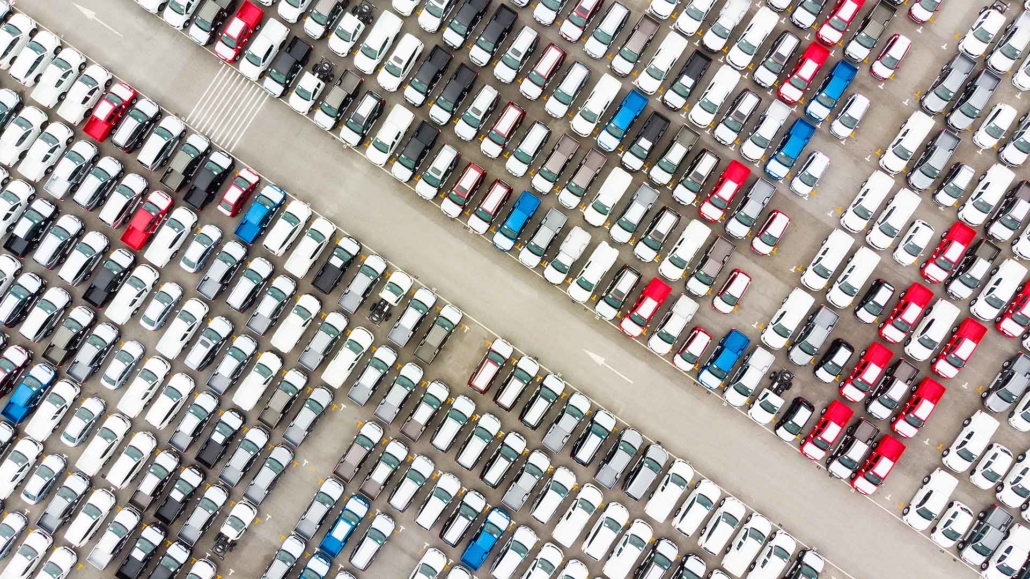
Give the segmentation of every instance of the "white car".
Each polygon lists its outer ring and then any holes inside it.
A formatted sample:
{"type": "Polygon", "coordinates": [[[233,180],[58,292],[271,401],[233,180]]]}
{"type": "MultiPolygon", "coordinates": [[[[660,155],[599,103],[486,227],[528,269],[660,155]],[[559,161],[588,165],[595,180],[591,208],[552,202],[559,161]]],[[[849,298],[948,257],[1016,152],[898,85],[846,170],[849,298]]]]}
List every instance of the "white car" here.
{"type": "Polygon", "coordinates": [[[140,369],[135,378],[131,381],[118,402],[117,409],[131,418],[136,418],[153,398],[171,369],[171,365],[160,356],[153,356],[146,361],[140,369]]]}
{"type": "Polygon", "coordinates": [[[941,517],[937,525],[932,528],[930,538],[944,549],[950,549],[964,536],[973,522],[976,518],[971,509],[961,502],[953,501],[941,517]]]}
{"type": "MultiPolygon", "coordinates": [[[[592,517],[595,511],[602,506],[604,497],[600,490],[592,484],[588,483],[582,486],[566,511],[555,526],[552,535],[555,541],[567,548],[571,548],[578,539],[586,525],[592,517]]],[[[612,503],[622,509],[622,513],[613,513],[611,503],[605,512],[609,515],[616,514],[615,522],[622,520],[621,526],[628,518],[628,514],[622,506],[617,503],[612,503]]]]}
{"type": "Polygon", "coordinates": [[[77,125],[83,121],[113,82],[113,75],[103,67],[97,64],[91,64],[85,70],[73,83],[61,105],[57,110],[57,114],[65,121],[73,125],[77,125]]]}
{"type": "Polygon", "coordinates": [[[89,436],[99,420],[106,410],[106,404],[100,397],[93,396],[84,400],[75,411],[61,434],[61,440],[66,446],[76,447],[83,442],[89,436]]]}
{"type": "Polygon", "coordinates": [[[302,229],[312,214],[311,206],[295,198],[286,207],[278,219],[268,232],[262,243],[263,248],[279,258],[285,253],[300,234],[302,229]]]}
{"type": "Polygon", "coordinates": [[[158,281],[159,275],[156,269],[146,264],[136,267],[119,289],[104,312],[106,317],[120,326],[125,324],[131,317],[135,315],[142,306],[144,301],[158,281]]]}
{"type": "Polygon", "coordinates": [[[388,92],[395,92],[411,71],[424,48],[424,44],[418,38],[411,34],[405,34],[396,44],[392,52],[375,79],[381,87],[388,92]]]}
{"type": "Polygon", "coordinates": [[[181,141],[186,135],[186,126],[183,120],[174,115],[167,115],[160,119],[143,142],[136,157],[138,162],[148,170],[155,171],[167,163],[181,141]]]}
{"type": "Polygon", "coordinates": [[[18,114],[6,127],[0,135],[0,164],[6,167],[11,167],[26,155],[29,148],[34,142],[48,122],[47,115],[37,107],[30,106],[22,109],[18,114]]]}
{"type": "Polygon", "coordinates": [[[854,134],[870,107],[870,100],[861,94],[855,93],[850,96],[845,102],[841,109],[829,127],[830,134],[842,141],[854,135],[854,134]]]}
{"type": "Polygon", "coordinates": [[[713,508],[722,495],[721,489],[708,479],[703,479],[694,484],[694,489],[681,505],[673,517],[672,524],[676,530],[688,537],[692,536],[706,519],[713,508]]]}
{"type": "Polygon", "coordinates": [[[1005,24],[1006,19],[1002,11],[992,5],[981,10],[979,15],[957,46],[960,51],[975,59],[983,55],[996,36],[1005,24]]]}
{"type": "MultiPolygon", "coordinates": [[[[283,367],[283,361],[278,355],[266,351],[258,355],[256,362],[248,374],[238,385],[231,401],[236,406],[245,411],[250,411],[261,399],[265,391],[273,379],[283,367]]],[[[306,376],[298,370],[290,369],[283,378],[283,382],[291,384],[302,384],[306,382],[306,376]]]]}
{"type": "Polygon", "coordinates": [[[935,231],[931,225],[925,221],[917,219],[910,226],[904,235],[897,249],[892,254],[894,259],[899,265],[908,266],[915,264],[921,256],[934,236],[935,231]]]}
{"type": "Polygon", "coordinates": [[[692,467],[685,461],[681,459],[676,459],[668,470],[658,486],[652,492],[648,501],[643,512],[661,524],[669,517],[677,503],[692,481],[695,473],[692,467]]]}
{"type": "Polygon", "coordinates": [[[419,509],[415,519],[416,524],[427,530],[431,530],[448,507],[461,492],[461,484],[460,479],[452,474],[445,472],[439,476],[435,485],[428,495],[419,509]]]}
{"type": "Polygon", "coordinates": [[[40,30],[35,34],[24,48],[20,51],[10,67],[9,72],[13,79],[27,87],[32,87],[41,79],[43,71],[47,67],[62,48],[60,40],[55,34],[46,30],[40,30]]]}
{"type": "Polygon", "coordinates": [[[115,507],[116,499],[113,493],[105,489],[96,489],[83,504],[77,515],[71,521],[64,534],[64,538],[72,547],[79,548],[90,540],[115,507]]]}
{"type": "Polygon", "coordinates": [[[177,373],[172,376],[147,413],[145,420],[159,430],[165,428],[174,418],[177,413],[188,401],[195,388],[195,381],[187,375],[182,373],[177,373]]]}
{"type": "Polygon", "coordinates": [[[919,531],[926,531],[947,506],[951,496],[958,484],[958,480],[943,469],[937,468],[923,479],[922,486],[918,489],[909,503],[903,510],[903,519],[905,523],[919,531]]]}
{"type": "MultiPolygon", "coordinates": [[[[251,39],[242,57],[238,62],[238,68],[241,74],[253,81],[258,82],[284,45],[290,33],[289,29],[275,18],[268,18],[263,22],[263,26],[259,33],[251,39]]],[[[198,0],[171,0],[169,8],[180,1],[196,4],[198,0]]]]}
{"type": "MultiPolygon", "coordinates": [[[[179,267],[190,273],[197,273],[206,267],[210,258],[214,254],[216,246],[222,241],[223,235],[222,230],[212,224],[205,224],[197,233],[190,242],[179,261],[179,267]]],[[[189,229],[184,232],[188,233],[189,229]]]]}
{"type": "Polygon", "coordinates": [[[639,518],[633,521],[614,548],[602,569],[602,573],[607,577],[612,578],[626,577],[635,566],[637,561],[642,554],[645,548],[653,539],[653,528],[639,518]]]}
{"type": "Polygon", "coordinates": [[[74,570],[78,561],[78,556],[75,551],[65,546],[61,546],[53,550],[43,563],[38,577],[42,576],[41,579],[47,578],[58,579],[66,579],[73,569],[74,570]]]}
{"type": "Polygon", "coordinates": [[[733,534],[740,525],[746,512],[745,505],[735,498],[728,496],[721,500],[718,508],[706,525],[701,531],[698,540],[698,546],[707,553],[715,555],[722,551],[731,538],[733,534]]]}
{"type": "Polygon", "coordinates": [[[0,500],[7,500],[28,475],[30,470],[43,453],[43,445],[30,438],[20,438],[0,465],[0,500]]]}
{"type": "Polygon", "coordinates": [[[175,360],[198,329],[203,319],[207,316],[209,308],[203,301],[197,298],[190,298],[172,320],[155,347],[156,351],[170,360],[175,360]]]}
{"type": "MultiPolygon", "coordinates": [[[[716,3],[716,0],[689,0],[674,24],[675,29],[687,36],[692,36],[697,33],[710,11],[716,3]]],[[[660,14],[655,14],[660,18],[660,14]]]]}
{"type": "Polygon", "coordinates": [[[318,317],[321,312],[321,302],[311,294],[303,294],[294,306],[283,320],[273,335],[270,342],[271,346],[283,353],[288,354],[296,346],[306,329],[314,319],[318,317]]]}
{"type": "Polygon", "coordinates": [[[19,334],[31,342],[37,343],[50,335],[65,311],[69,308],[72,300],[67,291],[59,287],[49,287],[32,307],[19,329],[19,334]]]}
{"type": "Polygon", "coordinates": [[[1002,482],[995,487],[997,500],[1008,507],[1016,509],[1026,502],[1026,497],[1030,495],[1030,463],[1025,455],[1020,455],[1012,466],[1002,482]]]}
{"type": "Polygon", "coordinates": [[[288,103],[291,108],[302,115],[307,115],[315,104],[324,89],[326,85],[325,81],[310,71],[305,71],[301,76],[288,98],[288,103]]]}
{"type": "Polygon", "coordinates": [[[24,154],[24,157],[18,165],[18,172],[25,178],[32,182],[37,182],[50,173],[74,137],[74,132],[62,123],[51,123],[43,130],[24,154]]]}
{"type": "Polygon", "coordinates": [[[305,278],[311,267],[334,237],[336,232],[336,226],[327,219],[320,217],[313,221],[305,234],[297,244],[284,266],[285,270],[299,278],[305,278]]]}
{"type": "Polygon", "coordinates": [[[196,225],[199,219],[196,213],[185,207],[179,206],[174,209],[155,234],[144,255],[145,258],[158,268],[164,268],[178,252],[184,243],[187,237],[196,225]]]}
{"type": "Polygon", "coordinates": [[[131,428],[130,420],[121,415],[116,413],[107,417],[75,463],[75,468],[91,477],[96,475],[111,457],[131,428]]]}
{"type": "Polygon", "coordinates": [[[87,558],[88,562],[96,568],[102,570],[108,566],[113,558],[118,555],[141,524],[142,516],[133,506],[119,510],[94,546],[87,558]]]}
{"type": "Polygon", "coordinates": [[[340,20],[333,32],[328,41],[328,49],[338,56],[343,57],[349,56],[354,46],[362,35],[366,27],[366,23],[361,20],[353,11],[347,11],[340,20]]]}
{"type": "Polygon", "coordinates": [[[169,0],[162,11],[162,16],[165,22],[177,30],[183,30],[187,28],[192,20],[194,14],[203,0],[169,0]]]}
{"type": "MultiPolygon", "coordinates": [[[[4,579],[27,579],[40,563],[53,544],[53,539],[48,533],[39,529],[34,529],[28,535],[19,548],[15,551],[0,577],[4,579]]],[[[41,570],[40,575],[47,577],[54,577],[45,570],[41,570]]]]}
{"type": "MultiPolygon", "coordinates": [[[[611,547],[630,519],[628,510],[618,502],[611,502],[604,509],[587,535],[581,547],[583,552],[590,558],[598,561],[607,556],[611,547]]],[[[559,533],[559,527],[565,522],[564,517],[555,529],[553,537],[560,542],[559,533]]],[[[574,503],[570,509],[576,506],[574,503]]]]}
{"type": "Polygon", "coordinates": [[[184,294],[182,287],[174,282],[166,282],[160,286],[148,305],[144,309],[139,321],[140,325],[145,329],[152,332],[162,328],[173,310],[180,302],[184,294]]]}
{"type": "Polygon", "coordinates": [[[1016,109],[1005,103],[997,103],[990,111],[972,137],[972,142],[981,149],[993,149],[1005,135],[1017,117],[1016,109]]]}
{"type": "Polygon", "coordinates": [[[772,532],[772,526],[768,519],[760,514],[754,513],[743,522],[727,549],[722,561],[722,568],[735,576],[741,577],[758,555],[764,544],[772,532]]]}
{"type": "Polygon", "coordinates": [[[34,20],[23,13],[17,12],[10,17],[0,29],[0,70],[8,70],[19,54],[37,32],[37,24],[34,20]]]}
{"type": "MultiPolygon", "coordinates": [[[[94,198],[86,192],[86,185],[91,184],[91,177],[100,170],[107,175],[112,174],[101,168],[110,157],[104,157],[98,164],[75,193],[72,199],[81,206],[90,210],[100,203],[104,203],[98,215],[100,221],[116,230],[127,222],[149,188],[147,181],[138,174],[132,173],[124,176],[112,192],[109,186],[114,183],[109,178],[102,186],[97,180],[99,187],[91,192],[98,193],[94,198]],[[110,196],[104,201],[104,191],[111,191],[110,196]]],[[[119,173],[122,167],[118,164],[119,173]]]]}
{"type": "Polygon", "coordinates": [[[86,140],[78,140],[64,152],[63,156],[57,161],[43,188],[48,193],[58,199],[62,199],[82,182],[99,157],[99,151],[95,145],[86,140]]]}
{"type": "Polygon", "coordinates": [[[157,447],[157,441],[151,433],[144,431],[135,433],[105,476],[107,482],[111,484],[114,489],[119,490],[124,488],[135,479],[154,453],[157,447]]]}
{"type": "Polygon", "coordinates": [[[979,461],[972,470],[970,474],[970,481],[979,488],[986,490],[991,489],[998,485],[1008,471],[1014,461],[1012,453],[1002,445],[997,443],[992,443],[984,452],[979,461]]]}
{"type": "Polygon", "coordinates": [[[24,434],[39,442],[45,442],[54,432],[73,402],[77,399],[80,393],[80,387],[67,380],[59,380],[50,390],[34,412],[24,430],[24,434]]]}
{"type": "Polygon", "coordinates": [[[999,426],[999,422],[983,410],[978,410],[963,422],[963,427],[951,445],[942,451],[943,464],[956,473],[963,473],[976,461],[986,448],[991,438],[999,426]]]}
{"type": "Polygon", "coordinates": [[[372,346],[374,339],[373,335],[367,329],[360,327],[352,330],[343,345],[329,363],[321,376],[326,383],[334,388],[339,389],[348,378],[365,354],[372,346]]]}
{"type": "Polygon", "coordinates": [[[0,235],[9,232],[24,212],[35,195],[35,189],[23,180],[13,180],[0,192],[0,235]]]}
{"type": "Polygon", "coordinates": [[[780,577],[797,547],[797,541],[784,530],[777,530],[770,538],[761,552],[750,568],[751,570],[748,575],[748,579],[776,579],[780,577]]]}

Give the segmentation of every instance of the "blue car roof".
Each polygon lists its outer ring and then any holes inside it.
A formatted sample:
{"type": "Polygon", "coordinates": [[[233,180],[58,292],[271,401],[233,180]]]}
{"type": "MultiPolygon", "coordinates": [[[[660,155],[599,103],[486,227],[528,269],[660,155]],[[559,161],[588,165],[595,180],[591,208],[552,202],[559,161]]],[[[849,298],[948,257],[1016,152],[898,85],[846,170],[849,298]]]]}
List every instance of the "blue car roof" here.
{"type": "Polygon", "coordinates": [[[836,100],[841,96],[854,79],[858,71],[857,67],[846,61],[840,61],[831,71],[829,75],[823,92],[836,100]]]}
{"type": "Polygon", "coordinates": [[[788,131],[788,137],[782,148],[783,152],[793,158],[797,158],[808,143],[816,131],[816,127],[806,120],[798,118],[788,131]]]}
{"type": "Polygon", "coordinates": [[[636,89],[632,89],[624,98],[612,122],[628,124],[631,120],[640,115],[648,103],[648,98],[642,93],[636,89]]]}
{"type": "Polygon", "coordinates": [[[736,352],[737,357],[745,350],[750,343],[750,339],[744,334],[738,330],[732,329],[723,339],[723,345],[726,350],[731,350],[736,352]]]}
{"type": "Polygon", "coordinates": [[[521,212],[530,215],[536,211],[540,204],[539,198],[526,189],[520,195],[514,207],[514,211],[521,212]]]}

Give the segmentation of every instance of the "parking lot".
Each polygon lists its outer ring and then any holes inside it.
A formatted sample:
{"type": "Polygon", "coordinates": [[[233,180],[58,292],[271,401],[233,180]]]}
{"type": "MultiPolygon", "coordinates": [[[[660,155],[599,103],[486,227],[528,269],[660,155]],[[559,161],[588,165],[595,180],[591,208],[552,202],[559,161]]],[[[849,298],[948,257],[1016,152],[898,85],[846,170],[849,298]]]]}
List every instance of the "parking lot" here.
{"type": "MultiPolygon", "coordinates": [[[[535,275],[445,217],[402,186],[286,107],[234,78],[225,66],[128,0],[110,0],[62,10],[46,3],[18,6],[174,113],[211,135],[241,161],[311,204],[316,210],[465,311],[466,323],[425,376],[445,381],[457,395],[496,331],[648,436],[658,441],[837,564],[841,576],[966,575],[972,572],[895,519],[924,476],[940,464],[938,449],[951,442],[962,420],[977,408],[978,391],[1020,346],[993,333],[961,375],[947,383],[948,395],[883,488],[868,501],[852,493],[773,437],[702,390],[692,380],[563,297],[535,275]]],[[[745,269],[756,281],[737,312],[726,317],[703,305],[694,320],[718,337],[735,326],[754,338],[787,293],[797,284],[797,276],[874,166],[878,155],[949,57],[980,6],[954,2],[931,24],[918,28],[899,14],[890,28],[917,39],[897,79],[882,84],[861,73],[851,88],[873,99],[873,111],[855,137],[843,145],[821,129],[810,146],[830,155],[833,165],[814,196],[804,201],[782,189],[769,206],[790,214],[795,220],[777,255],[762,259],[739,247],[727,267],[745,269]]],[[[322,479],[327,475],[370,409],[352,407],[339,392],[334,409],[298,453],[298,461],[262,509],[260,521],[220,569],[220,575],[257,576],[322,479]]],[[[373,569],[391,576],[405,576],[425,545],[441,547],[434,535],[412,527],[412,509],[397,518],[400,531],[373,569]]],[[[793,391],[822,407],[837,394],[801,371],[793,391]]],[[[915,267],[902,268],[884,256],[875,274],[902,288],[919,277],[915,267]]],[[[843,315],[835,333],[859,346],[872,342],[874,329],[843,315]]],[[[966,137],[955,157],[983,172],[994,162],[994,152],[979,153],[966,137]]],[[[955,218],[925,199],[915,215],[942,232],[955,218]]],[[[529,183],[506,175],[502,160],[489,162],[469,146],[465,158],[483,162],[490,176],[504,178],[518,190],[529,183]]],[[[993,495],[964,482],[954,496],[977,509],[993,502],[993,495]]],[[[1021,452],[1026,444],[1017,432],[1003,424],[995,440],[1021,452]]],[[[192,288],[197,279],[171,265],[163,270],[161,279],[192,288]]],[[[423,440],[411,450],[428,454],[444,472],[458,470],[423,440]]],[[[992,102],[1006,102],[1021,110],[1019,95],[1006,81],[992,102]]],[[[694,543],[657,524],[656,535],[678,539],[683,552],[695,552],[694,543]]],[[[122,335],[153,345],[154,339],[130,321],[122,335]]],[[[200,219],[231,231],[232,223],[209,209],[200,219]]],[[[705,135],[701,142],[727,160],[734,155],[705,135]]],[[[540,102],[529,105],[527,120],[546,118],[540,102]]],[[[88,229],[105,229],[73,205],[67,210],[83,217],[88,229]]],[[[688,218],[693,209],[675,206],[664,190],[659,203],[672,205],[688,218]]],[[[404,29],[435,43],[408,18],[404,29]]],[[[504,413],[504,432],[516,426],[515,413],[504,413]]],[[[581,484],[594,474],[592,469],[576,469],[581,484]]],[[[513,85],[502,89],[503,98],[519,99],[513,85]]],[[[369,327],[361,311],[350,324],[369,327]]],[[[212,314],[230,311],[217,299],[212,314]]],[[[626,246],[619,262],[634,263],[626,246]]],[[[599,75],[603,64],[583,59],[599,75]]],[[[571,211],[570,224],[583,222],[578,212],[571,211]]],[[[327,51],[321,41],[311,62],[327,51]]],[[[96,389],[112,405],[118,397],[96,389]]],[[[209,546],[213,530],[193,554],[209,546]]],[[[635,14],[644,10],[643,3],[629,3],[635,14]]],[[[457,144],[449,129],[440,139],[457,144]]],[[[545,38],[557,37],[554,27],[543,31],[545,38]]],[[[398,93],[387,96],[390,105],[400,101],[398,93]]],[[[374,332],[382,343],[387,326],[374,332]]],[[[544,198],[545,208],[555,204],[552,195],[544,198]]],[[[339,71],[349,63],[334,57],[339,71]]],[[[473,477],[462,477],[467,486],[476,486],[473,477]]],[[[486,495],[496,505],[500,491],[486,495]]],[[[563,455],[554,464],[573,464],[563,455]]],[[[493,402],[479,396],[483,409],[493,402]]],[[[322,299],[327,310],[335,297],[322,299]]],[[[765,104],[776,97],[762,93],[765,104]]]]}

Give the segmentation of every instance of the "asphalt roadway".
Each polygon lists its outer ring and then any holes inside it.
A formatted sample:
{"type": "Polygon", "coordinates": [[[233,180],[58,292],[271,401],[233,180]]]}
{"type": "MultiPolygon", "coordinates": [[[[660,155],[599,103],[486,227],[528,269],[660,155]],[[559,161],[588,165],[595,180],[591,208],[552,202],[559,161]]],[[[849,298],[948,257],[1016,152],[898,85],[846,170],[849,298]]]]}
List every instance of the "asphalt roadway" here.
{"type": "MultiPolygon", "coordinates": [[[[813,544],[847,574],[857,577],[923,577],[968,576],[972,572],[895,519],[923,476],[939,465],[938,445],[951,443],[960,421],[978,406],[976,391],[1019,346],[995,336],[955,381],[933,419],[909,450],[885,486],[870,501],[856,495],[714,397],[705,394],[686,377],[563,298],[532,273],[456,225],[383,173],[280,103],[269,102],[252,114],[244,133],[229,134],[223,143],[241,160],[303,199],[310,200],[315,208],[484,324],[532,355],[644,433],[664,444],[806,543],[813,544]]],[[[740,251],[730,264],[753,273],[757,283],[733,318],[719,318],[705,307],[695,320],[719,335],[734,325],[757,337],[751,326],[763,323],[797,281],[793,269],[807,263],[817,242],[835,225],[838,213],[875,166],[877,149],[889,142],[901,120],[917,108],[917,90],[924,90],[953,52],[956,35],[963,33],[982,4],[951,2],[934,23],[918,29],[899,14],[891,28],[913,36],[917,41],[897,80],[881,85],[862,73],[853,88],[874,100],[874,108],[856,137],[843,146],[822,131],[812,145],[830,154],[834,164],[815,196],[804,202],[783,191],[772,205],[795,217],[795,224],[776,257],[764,261],[740,251]]],[[[17,6],[172,111],[187,119],[202,102],[223,64],[128,0],[65,2],[23,2],[17,6]]],[[[331,469],[359,420],[368,416],[352,408],[333,415],[332,448],[310,441],[298,453],[299,464],[263,509],[262,522],[250,532],[241,548],[248,555],[261,545],[261,557],[230,559],[222,575],[258,576],[281,533],[288,533],[319,478],[331,469]]],[[[409,528],[394,544],[373,570],[386,576],[405,576],[430,534],[409,528]]],[[[448,369],[443,376],[455,392],[481,355],[487,334],[467,346],[456,340],[448,345],[448,369]]],[[[844,317],[836,333],[859,345],[872,340],[872,329],[844,317]]],[[[876,273],[903,286],[918,277],[913,267],[902,269],[885,257],[876,273]]],[[[941,231],[955,219],[950,212],[938,212],[927,199],[915,214],[941,231]]],[[[828,402],[836,393],[803,375],[796,391],[815,401],[828,402]]],[[[993,152],[978,154],[967,138],[956,157],[983,171],[993,162],[993,152]]],[[[956,497],[978,508],[991,502],[994,497],[963,482],[956,497]]],[[[996,437],[1015,451],[1027,444],[1005,425],[996,437]]],[[[1007,82],[992,102],[1004,101],[1023,109],[1007,82]]],[[[635,13],[645,7],[639,0],[630,4],[635,13]]],[[[325,421],[316,434],[330,433],[325,421]]],[[[404,29],[418,30],[409,18],[404,29]]],[[[498,164],[489,171],[501,175],[498,164]]]]}

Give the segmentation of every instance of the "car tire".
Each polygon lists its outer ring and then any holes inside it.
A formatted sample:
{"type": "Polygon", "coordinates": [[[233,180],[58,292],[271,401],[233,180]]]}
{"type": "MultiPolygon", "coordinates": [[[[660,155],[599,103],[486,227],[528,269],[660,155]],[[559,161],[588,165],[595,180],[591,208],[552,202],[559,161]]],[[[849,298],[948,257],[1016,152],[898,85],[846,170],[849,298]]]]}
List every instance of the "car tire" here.
{"type": "Polygon", "coordinates": [[[998,484],[995,488],[996,493],[999,493],[1003,491],[1004,489],[1004,483],[998,484]]]}
{"type": "Polygon", "coordinates": [[[902,512],[903,516],[908,514],[910,511],[910,507],[907,507],[906,505],[906,507],[902,509],[902,512]]]}
{"type": "Polygon", "coordinates": [[[112,79],[108,79],[104,84],[104,89],[105,91],[109,89],[113,83],[113,77],[112,79]]]}
{"type": "Polygon", "coordinates": [[[930,476],[925,476],[922,480],[922,484],[927,484],[930,480],[930,476]]]}
{"type": "Polygon", "coordinates": [[[942,458],[945,457],[947,457],[950,453],[950,448],[948,449],[944,449],[941,454],[942,458]]]}
{"type": "Polygon", "coordinates": [[[959,541],[956,545],[957,550],[960,551],[964,550],[966,545],[964,541],[959,541]]]}
{"type": "Polygon", "coordinates": [[[1016,462],[1020,462],[1024,460],[1026,457],[1026,453],[1022,453],[1018,455],[1016,459],[1016,462]]]}

